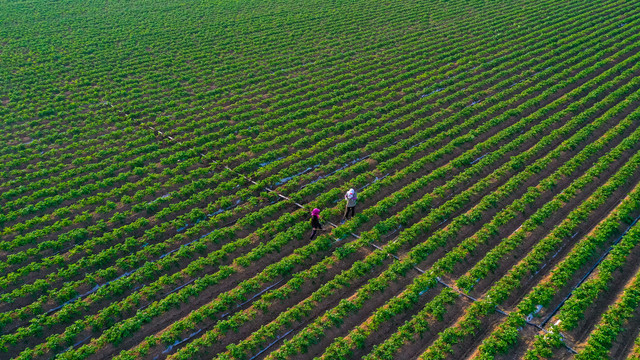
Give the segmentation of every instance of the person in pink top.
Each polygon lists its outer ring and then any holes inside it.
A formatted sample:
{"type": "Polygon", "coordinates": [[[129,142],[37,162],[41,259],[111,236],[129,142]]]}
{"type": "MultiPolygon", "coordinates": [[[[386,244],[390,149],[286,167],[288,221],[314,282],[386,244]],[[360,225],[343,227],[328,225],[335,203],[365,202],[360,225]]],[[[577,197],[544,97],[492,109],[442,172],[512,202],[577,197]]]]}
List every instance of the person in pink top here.
{"type": "Polygon", "coordinates": [[[319,230],[323,230],[322,226],[320,222],[320,216],[319,218],[320,211],[318,208],[314,208],[311,213],[311,220],[312,232],[310,238],[311,239],[313,239],[316,235],[319,230]]]}

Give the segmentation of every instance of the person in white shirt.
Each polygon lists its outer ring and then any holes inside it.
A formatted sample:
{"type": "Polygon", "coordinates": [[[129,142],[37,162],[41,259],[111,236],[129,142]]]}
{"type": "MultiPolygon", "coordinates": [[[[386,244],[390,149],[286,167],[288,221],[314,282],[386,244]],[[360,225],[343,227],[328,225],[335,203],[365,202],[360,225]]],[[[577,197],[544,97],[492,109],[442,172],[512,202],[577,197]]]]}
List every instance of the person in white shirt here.
{"type": "Polygon", "coordinates": [[[357,195],[354,189],[352,188],[346,193],[344,197],[347,202],[346,205],[346,210],[345,212],[343,221],[345,221],[351,217],[355,216],[355,208],[357,200],[357,195]]]}

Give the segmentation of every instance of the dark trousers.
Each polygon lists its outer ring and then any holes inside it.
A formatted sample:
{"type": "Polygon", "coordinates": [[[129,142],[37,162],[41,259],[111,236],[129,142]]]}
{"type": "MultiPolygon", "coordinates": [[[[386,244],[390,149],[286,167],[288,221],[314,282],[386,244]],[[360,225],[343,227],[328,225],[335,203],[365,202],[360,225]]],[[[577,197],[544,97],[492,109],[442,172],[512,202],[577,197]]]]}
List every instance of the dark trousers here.
{"type": "Polygon", "coordinates": [[[353,217],[355,214],[355,206],[353,207],[346,207],[346,212],[345,210],[344,218],[347,219],[350,217],[353,217]]]}
{"type": "Polygon", "coordinates": [[[312,231],[310,238],[311,239],[312,239],[317,235],[318,231],[323,230],[322,228],[313,228],[312,231]]]}

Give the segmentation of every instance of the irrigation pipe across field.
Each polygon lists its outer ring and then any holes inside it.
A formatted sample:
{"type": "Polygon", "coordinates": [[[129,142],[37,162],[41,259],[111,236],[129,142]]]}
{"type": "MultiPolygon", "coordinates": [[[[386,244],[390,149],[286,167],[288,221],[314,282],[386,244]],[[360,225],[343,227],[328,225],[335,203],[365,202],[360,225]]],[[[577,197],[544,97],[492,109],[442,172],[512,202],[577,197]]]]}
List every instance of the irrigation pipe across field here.
{"type": "MultiPolygon", "coordinates": [[[[581,280],[579,284],[574,287],[571,292],[551,314],[539,325],[531,322],[525,319],[525,323],[547,334],[550,333],[543,327],[553,315],[558,311],[561,306],[572,294],[575,289],[586,280],[589,274],[591,274],[595,268],[607,255],[615,244],[620,241],[621,236],[616,241],[594,266],[581,280]]],[[[445,282],[440,277],[436,277],[437,282],[473,302],[477,302],[479,300],[465,293],[456,287],[445,282]]],[[[265,187],[265,191],[274,193],[279,197],[286,200],[292,201],[293,204],[302,209],[306,209],[305,205],[299,203],[286,196],[279,193],[271,188],[265,187]]],[[[253,184],[258,186],[258,183],[245,175],[238,172],[225,165],[226,169],[242,177],[253,184]]],[[[159,131],[148,125],[148,128],[163,137],[175,142],[174,138],[159,131]]],[[[296,329],[292,329],[286,334],[278,338],[260,352],[263,352],[276,343],[286,337],[289,333],[296,329]]],[[[564,336],[562,336],[562,342],[565,348],[573,354],[577,354],[577,352],[565,342],[564,336]]],[[[496,306],[496,313],[500,314],[507,317],[510,314],[496,306]]],[[[425,271],[414,265],[413,268],[420,273],[424,275],[425,271]]],[[[384,249],[375,244],[371,243],[371,246],[383,252],[384,249]]],[[[387,254],[397,260],[401,260],[394,254],[389,253],[387,254]]],[[[339,226],[327,220],[327,223],[336,228],[339,226]]],[[[360,240],[360,236],[354,233],[349,234],[360,240]]],[[[626,233],[632,225],[640,219],[640,215],[625,232],[626,233]]],[[[264,292],[278,283],[276,283],[261,292],[264,292]]],[[[367,159],[371,155],[368,155],[359,160],[367,159]]],[[[212,163],[216,164],[218,161],[212,159],[212,163]]],[[[199,153],[200,156],[205,157],[205,154],[199,153]]],[[[337,242],[341,239],[333,239],[337,242]]],[[[242,305],[252,301],[249,300],[242,305]]]]}

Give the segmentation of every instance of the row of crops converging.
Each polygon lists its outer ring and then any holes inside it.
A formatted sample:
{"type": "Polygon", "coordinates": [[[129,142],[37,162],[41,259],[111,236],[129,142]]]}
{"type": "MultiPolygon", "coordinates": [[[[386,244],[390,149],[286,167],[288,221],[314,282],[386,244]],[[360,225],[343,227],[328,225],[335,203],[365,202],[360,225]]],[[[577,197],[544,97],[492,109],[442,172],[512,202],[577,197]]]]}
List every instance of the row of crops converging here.
{"type": "Polygon", "coordinates": [[[0,2],[0,203],[0,358],[5,359],[555,359],[640,359],[640,4],[634,1],[330,0],[110,2],[0,2]],[[354,217],[344,220],[347,190],[358,191],[354,217]],[[310,211],[318,207],[323,230],[311,240],[310,211]]]}

